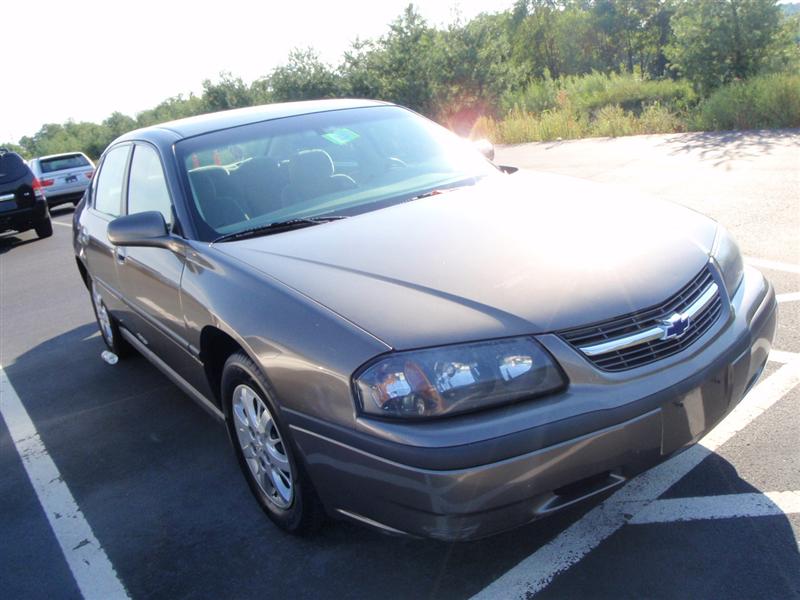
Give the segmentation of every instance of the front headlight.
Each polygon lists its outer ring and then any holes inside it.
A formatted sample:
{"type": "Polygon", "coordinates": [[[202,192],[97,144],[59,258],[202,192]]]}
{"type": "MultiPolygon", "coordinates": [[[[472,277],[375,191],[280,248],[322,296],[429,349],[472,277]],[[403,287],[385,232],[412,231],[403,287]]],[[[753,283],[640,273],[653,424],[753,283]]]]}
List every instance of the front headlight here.
{"type": "Polygon", "coordinates": [[[356,376],[354,382],[361,408],[367,414],[386,417],[421,418],[448,415],[515,401],[556,391],[564,386],[566,381],[558,367],[542,347],[530,337],[497,340],[396,353],[383,357],[356,376]]]}
{"type": "Polygon", "coordinates": [[[726,289],[730,298],[733,297],[741,282],[743,277],[743,260],[738,246],[734,240],[723,226],[718,225],[716,236],[712,252],[712,256],[718,265],[722,274],[726,289]]]}

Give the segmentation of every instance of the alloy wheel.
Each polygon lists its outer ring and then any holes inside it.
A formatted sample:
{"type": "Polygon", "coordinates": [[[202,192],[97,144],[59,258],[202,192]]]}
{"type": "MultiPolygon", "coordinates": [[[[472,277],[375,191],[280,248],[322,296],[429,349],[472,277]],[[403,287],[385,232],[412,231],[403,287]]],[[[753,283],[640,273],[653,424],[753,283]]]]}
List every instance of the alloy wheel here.
{"type": "Polygon", "coordinates": [[[269,500],[279,508],[285,509],[291,506],[294,496],[294,485],[290,460],[285,446],[269,408],[259,395],[249,385],[241,384],[233,390],[232,409],[237,439],[245,461],[252,475],[259,487],[269,500]]]}
{"type": "Polygon", "coordinates": [[[110,316],[97,288],[97,286],[93,281],[92,286],[92,298],[101,332],[106,342],[112,347],[114,343],[114,334],[110,316]]]}

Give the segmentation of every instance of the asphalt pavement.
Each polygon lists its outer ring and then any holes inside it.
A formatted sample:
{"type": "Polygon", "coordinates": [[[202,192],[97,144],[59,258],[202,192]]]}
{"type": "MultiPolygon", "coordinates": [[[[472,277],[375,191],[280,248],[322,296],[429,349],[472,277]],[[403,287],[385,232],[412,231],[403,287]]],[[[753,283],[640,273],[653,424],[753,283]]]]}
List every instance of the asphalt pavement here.
{"type": "Polygon", "coordinates": [[[498,147],[497,162],[582,177],[642,192],[643,202],[652,197],[680,202],[720,220],[737,237],[745,255],[774,282],[780,299],[777,351],[751,396],[699,447],[672,460],[612,497],[579,506],[526,527],[479,542],[455,544],[392,538],[349,523],[331,522],[314,538],[300,539],[279,532],[261,513],[238,470],[224,430],[141,357],[106,365],[87,293],[76,271],[70,243],[71,208],[54,209],[55,235],[39,241],[32,232],[0,235],[0,363],[4,382],[0,426],[0,598],[111,598],[121,593],[133,598],[467,598],[471,597],[604,598],[800,598],[800,297],[800,175],[800,131],[733,134],[681,134],[498,147]],[[10,408],[13,399],[25,411],[30,428],[10,408]],[[42,479],[43,465],[56,469],[56,477],[42,479]]]}

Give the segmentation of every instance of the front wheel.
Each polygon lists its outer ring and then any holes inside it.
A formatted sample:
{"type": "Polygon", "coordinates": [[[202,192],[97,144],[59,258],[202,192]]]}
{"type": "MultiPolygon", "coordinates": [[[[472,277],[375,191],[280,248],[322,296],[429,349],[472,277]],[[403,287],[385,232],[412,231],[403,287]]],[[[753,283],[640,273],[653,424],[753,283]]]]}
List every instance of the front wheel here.
{"type": "Polygon", "coordinates": [[[117,324],[109,312],[103,300],[96,282],[92,280],[90,292],[93,308],[102,338],[109,350],[121,358],[129,355],[132,349],[128,342],[122,338],[117,324]]]}
{"type": "Polygon", "coordinates": [[[222,392],[226,410],[229,432],[239,464],[251,490],[262,508],[276,525],[285,531],[296,534],[310,533],[318,529],[324,519],[324,512],[308,477],[288,436],[287,431],[279,421],[277,409],[265,390],[268,388],[256,365],[244,353],[236,352],[226,362],[222,377],[222,392]]]}

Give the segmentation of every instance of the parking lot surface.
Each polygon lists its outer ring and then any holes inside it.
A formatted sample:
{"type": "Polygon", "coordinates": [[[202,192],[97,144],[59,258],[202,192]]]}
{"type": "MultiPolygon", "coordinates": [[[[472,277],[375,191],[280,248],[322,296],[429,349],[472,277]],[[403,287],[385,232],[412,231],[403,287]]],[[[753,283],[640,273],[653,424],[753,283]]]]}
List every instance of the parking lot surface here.
{"type": "Polygon", "coordinates": [[[715,217],[733,232],[748,259],[773,281],[780,299],[776,350],[759,384],[737,410],[699,445],[642,476],[611,496],[485,541],[457,544],[393,538],[347,523],[331,523],[314,538],[298,539],[277,531],[260,511],[240,474],[224,430],[140,356],[110,366],[100,359],[102,349],[86,291],[78,275],[71,252],[71,209],[54,210],[55,235],[43,241],[31,233],[0,235],[0,598],[340,598],[641,598],[800,598],[800,183],[800,131],[723,134],[684,134],[524,145],[497,149],[497,162],[582,177],[642,192],[642,197],[673,200],[715,217]]]}

